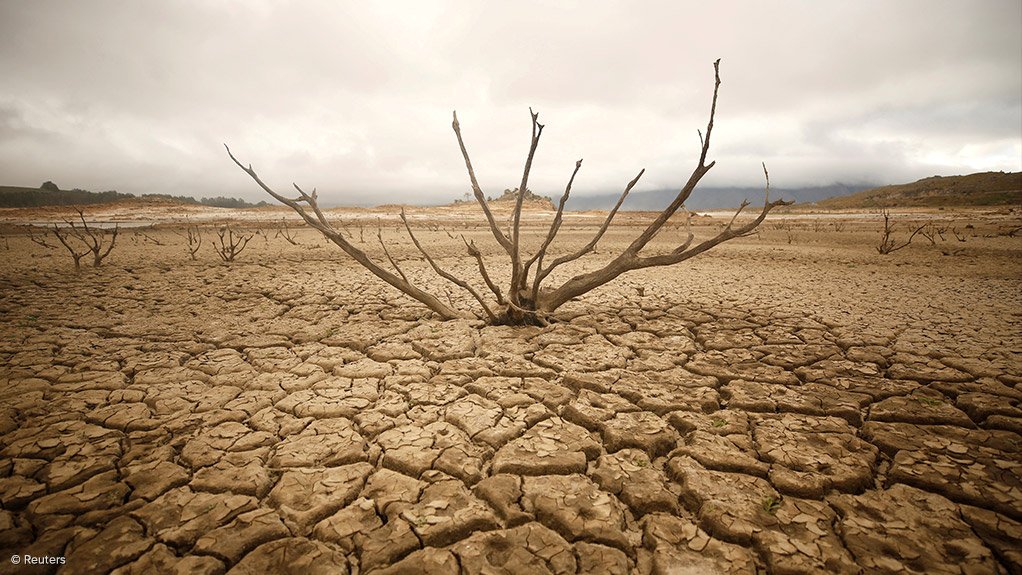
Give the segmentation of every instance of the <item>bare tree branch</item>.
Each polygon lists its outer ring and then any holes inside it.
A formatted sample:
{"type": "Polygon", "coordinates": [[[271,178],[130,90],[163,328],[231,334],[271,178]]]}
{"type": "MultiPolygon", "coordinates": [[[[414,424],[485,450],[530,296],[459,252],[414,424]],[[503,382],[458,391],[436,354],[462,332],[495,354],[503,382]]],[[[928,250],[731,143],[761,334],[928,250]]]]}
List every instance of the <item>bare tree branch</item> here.
{"type": "Polygon", "coordinates": [[[408,278],[400,267],[391,255],[382,237],[382,229],[378,223],[377,236],[379,243],[383,250],[385,255],[403,280],[408,282],[408,278]]]}
{"type": "Polygon", "coordinates": [[[202,244],[202,236],[198,226],[187,226],[187,234],[188,248],[190,256],[193,261],[196,260],[196,255],[202,244]]]}
{"type": "Polygon", "coordinates": [[[281,218],[281,227],[277,231],[274,237],[281,237],[291,245],[298,246],[299,244],[293,231],[290,230],[287,223],[286,218],[281,218]]]}
{"type": "Polygon", "coordinates": [[[915,229],[905,241],[899,244],[891,237],[894,227],[890,222],[889,212],[886,208],[881,211],[884,222],[884,226],[882,232],[881,242],[876,248],[879,254],[886,255],[910,245],[915,236],[921,232],[927,225],[924,224],[915,229]]]}
{"type": "Polygon", "coordinates": [[[523,283],[527,281],[529,270],[532,264],[538,261],[538,269],[542,267],[542,261],[549,247],[558,232],[562,222],[564,208],[569,197],[573,182],[582,164],[583,159],[579,159],[576,163],[575,167],[558,204],[557,210],[545,240],[537,252],[524,264],[523,283]]]}
{"type": "Polygon", "coordinates": [[[217,231],[218,241],[214,241],[213,247],[215,252],[223,262],[230,263],[234,261],[238,255],[240,255],[254,235],[246,235],[239,233],[236,237],[233,229],[228,223],[223,226],[219,227],[217,231]]]}
{"type": "Polygon", "coordinates": [[[101,229],[97,230],[90,227],[84,216],[83,210],[77,207],[73,207],[81,223],[80,229],[73,219],[63,219],[68,227],[63,231],[55,224],[52,232],[71,254],[75,264],[76,271],[80,269],[80,259],[90,252],[93,254],[93,267],[100,267],[103,261],[109,254],[115,245],[119,230],[119,226],[115,225],[110,238],[110,242],[104,246],[107,235],[106,231],[101,229]],[[85,251],[79,252],[70,245],[70,238],[74,238],[85,247],[85,251]]]}
{"type": "Polygon", "coordinates": [[[538,113],[533,112],[530,107],[530,113],[532,125],[532,134],[530,146],[517,196],[513,213],[512,244],[512,269],[511,288],[508,298],[513,304],[520,304],[520,292],[524,289],[525,273],[521,258],[520,245],[520,226],[521,212],[525,196],[528,190],[527,186],[533,160],[544,126],[538,123],[538,113]]]}
{"type": "Polygon", "coordinates": [[[404,279],[383,268],[375,262],[363,251],[346,240],[339,231],[332,227],[320,209],[314,191],[312,195],[308,195],[295,185],[301,195],[299,200],[289,199],[275,192],[262,181],[251,166],[247,168],[236,159],[225,144],[228,153],[231,159],[265,191],[278,201],[289,207],[299,214],[306,223],[321,233],[360,264],[382,280],[425,305],[445,320],[460,318],[464,316],[431,294],[420,289],[404,279]],[[308,203],[315,213],[315,217],[309,214],[299,202],[301,201],[308,203]]]}
{"type": "Polygon", "coordinates": [[[69,236],[73,235],[66,232],[61,232],[58,225],[54,224],[52,232],[58,240],[68,251],[73,259],[75,272],[79,271],[81,267],[80,262],[81,258],[85,256],[90,251],[87,245],[84,246],[84,251],[79,251],[73,247],[69,241],[69,236]]]}
{"type": "Polygon", "coordinates": [[[491,279],[485,267],[480,250],[475,246],[474,241],[470,242],[462,235],[461,237],[466,246],[468,253],[476,259],[480,273],[485,283],[494,294],[496,298],[498,305],[505,305],[505,301],[499,289],[491,279]]]}
{"type": "Polygon", "coordinates": [[[101,255],[97,249],[94,253],[94,267],[99,267],[103,259],[108,256],[114,247],[119,230],[119,226],[115,224],[115,227],[111,236],[111,241],[101,255]]]}
{"type": "Polygon", "coordinates": [[[632,189],[637,183],[644,173],[645,169],[642,169],[633,180],[628,183],[615,205],[609,213],[604,222],[591,241],[578,251],[555,259],[547,269],[537,269],[536,278],[534,282],[533,299],[535,300],[538,295],[540,283],[557,267],[564,264],[577,259],[593,251],[600,240],[609,228],[616,214],[632,189]]]}
{"type": "Polygon", "coordinates": [[[703,176],[714,167],[715,162],[706,163],[713,128],[719,89],[721,82],[719,71],[719,58],[714,64],[714,71],[715,81],[710,113],[705,136],[701,137],[702,145],[699,162],[685,185],[675,198],[625,251],[623,255],[636,255],[653,238],[671,217],[688,199],[703,176]]]}
{"type": "Polygon", "coordinates": [[[36,236],[33,232],[33,226],[29,225],[28,228],[28,232],[30,241],[47,249],[54,249],[55,246],[46,242],[46,231],[44,228],[44,232],[42,236],[36,236]]]}
{"type": "Polygon", "coordinates": [[[489,208],[488,204],[476,178],[460,129],[460,125],[455,111],[453,115],[452,127],[456,135],[460,149],[464,159],[469,176],[474,196],[481,207],[483,211],[490,229],[498,243],[507,251],[510,256],[512,252],[512,244],[510,239],[499,229],[489,208]]]}
{"type": "Polygon", "coordinates": [[[496,316],[485,302],[478,292],[466,282],[445,271],[439,267],[431,256],[422,246],[414,234],[406,217],[404,210],[402,208],[400,217],[413,243],[433,269],[437,274],[469,292],[480,304],[488,317],[492,321],[496,322],[496,316]]]}
{"type": "MultiPolygon", "coordinates": [[[[693,240],[691,231],[686,242],[668,254],[645,257],[641,257],[628,249],[601,269],[575,276],[537,302],[537,308],[551,311],[571,299],[594,289],[611,281],[623,273],[648,267],[674,265],[704,252],[724,242],[750,233],[762,222],[770,211],[778,206],[791,205],[790,201],[778,200],[773,202],[769,201],[769,178],[764,164],[764,170],[767,180],[766,197],[763,209],[757,218],[745,225],[737,228],[733,228],[734,217],[720,234],[690,249],[689,246],[693,240]]],[[[740,212],[748,202],[743,202],[740,212]]]]}

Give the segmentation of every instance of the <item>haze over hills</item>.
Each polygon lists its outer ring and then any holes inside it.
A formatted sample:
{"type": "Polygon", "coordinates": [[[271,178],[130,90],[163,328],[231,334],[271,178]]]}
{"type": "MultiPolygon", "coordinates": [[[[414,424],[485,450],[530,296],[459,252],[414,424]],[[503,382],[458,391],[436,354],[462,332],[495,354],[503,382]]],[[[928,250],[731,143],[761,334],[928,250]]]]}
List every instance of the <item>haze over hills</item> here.
{"type": "Polygon", "coordinates": [[[816,203],[816,207],[831,209],[855,208],[908,207],[972,206],[1022,204],[1022,172],[985,172],[961,176],[935,176],[922,179],[912,183],[879,187],[840,197],[833,197],[816,203]]]}
{"type": "MultiPolygon", "coordinates": [[[[735,208],[747,199],[754,206],[764,201],[764,187],[697,187],[685,203],[686,207],[691,210],[705,210],[735,208]]],[[[772,199],[782,198],[800,203],[816,202],[822,199],[856,193],[874,187],[870,184],[852,185],[837,183],[826,186],[782,189],[772,188],[770,194],[772,199]]],[[[650,191],[631,192],[620,209],[635,211],[659,211],[666,207],[677,195],[679,190],[675,188],[650,191]]],[[[574,210],[609,210],[614,206],[621,193],[591,196],[571,196],[565,209],[574,210]]]]}
{"type": "MultiPolygon", "coordinates": [[[[202,198],[198,200],[188,196],[173,196],[162,194],[146,194],[138,195],[116,192],[91,192],[79,189],[59,190],[9,186],[0,186],[0,208],[103,204],[126,200],[136,200],[190,204],[199,204],[215,207],[241,208],[268,205],[264,200],[254,204],[236,198],[202,198]]],[[[701,187],[696,189],[685,205],[691,210],[700,210],[737,207],[746,198],[754,205],[762,201],[764,191],[762,187],[701,187]]],[[[801,203],[817,201],[826,198],[854,193],[871,187],[867,185],[852,186],[843,184],[834,184],[829,186],[789,189],[771,189],[771,197],[792,200],[801,203]]],[[[621,209],[627,211],[660,211],[677,196],[677,188],[651,191],[639,191],[630,193],[621,209]]],[[[620,192],[590,196],[570,196],[566,210],[610,210],[620,197],[620,192]]],[[[529,206],[541,209],[555,209],[559,196],[550,198],[535,195],[529,190],[527,197],[529,206]]],[[[504,195],[489,200],[497,204],[514,202],[516,190],[505,190],[504,195]]],[[[331,202],[324,202],[324,207],[335,207],[331,202]]],[[[456,200],[454,204],[463,204],[465,200],[456,200]]],[[[473,198],[468,203],[476,203],[473,198]]]]}
{"type": "MultiPolygon", "coordinates": [[[[912,183],[877,187],[863,184],[853,185],[839,183],[826,186],[780,189],[771,189],[771,197],[795,201],[796,207],[827,209],[862,209],[886,207],[924,207],[1022,204],[1022,172],[985,172],[962,176],[933,176],[912,183]]],[[[254,204],[235,198],[200,198],[159,194],[135,194],[114,192],[92,192],[80,189],[66,190],[0,186],[0,208],[103,204],[127,200],[138,200],[159,203],[176,203],[214,207],[243,208],[273,205],[265,201],[254,204]]],[[[760,187],[698,187],[685,204],[689,210],[735,209],[746,198],[753,206],[762,202],[764,190],[760,187]]],[[[621,209],[627,211],[660,211],[677,196],[678,189],[661,190],[632,192],[625,201],[621,209]]],[[[565,209],[577,211],[612,209],[619,197],[620,192],[590,196],[571,196],[565,209]]],[[[559,197],[549,198],[538,196],[529,191],[527,204],[533,209],[555,209],[559,197]]],[[[516,190],[505,190],[504,195],[490,200],[496,204],[514,202],[516,190]]],[[[457,200],[452,205],[466,204],[466,200],[457,200]]]]}

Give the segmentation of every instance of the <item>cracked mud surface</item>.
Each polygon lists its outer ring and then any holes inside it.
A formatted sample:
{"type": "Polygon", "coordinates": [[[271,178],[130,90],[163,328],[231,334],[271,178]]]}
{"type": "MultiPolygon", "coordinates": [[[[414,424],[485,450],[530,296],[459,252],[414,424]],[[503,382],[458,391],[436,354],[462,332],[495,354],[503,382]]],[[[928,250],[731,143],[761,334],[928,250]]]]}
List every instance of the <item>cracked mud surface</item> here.
{"type": "MultiPolygon", "coordinates": [[[[562,320],[546,328],[487,327],[476,321],[437,322],[427,310],[377,281],[303,231],[305,249],[262,237],[231,267],[216,263],[209,252],[193,263],[171,231],[155,230],[163,247],[125,239],[106,267],[73,275],[65,258],[14,236],[0,275],[0,550],[4,560],[13,553],[67,557],[61,573],[776,573],[1022,573],[1022,245],[1017,238],[973,239],[967,254],[949,258],[919,245],[884,259],[870,252],[873,235],[820,236],[805,245],[788,245],[768,233],[723,247],[673,269],[630,275],[563,308],[562,320]]],[[[431,246],[446,267],[475,279],[454,242],[434,233],[431,246]]],[[[414,265],[406,240],[392,249],[418,280],[443,294],[441,281],[414,265]]],[[[608,253],[632,236],[627,228],[609,233],[599,252],[608,253]]],[[[15,568],[5,561],[0,572],[53,573],[54,567],[15,568]]],[[[591,229],[578,225],[567,237],[580,239],[591,229]]]]}

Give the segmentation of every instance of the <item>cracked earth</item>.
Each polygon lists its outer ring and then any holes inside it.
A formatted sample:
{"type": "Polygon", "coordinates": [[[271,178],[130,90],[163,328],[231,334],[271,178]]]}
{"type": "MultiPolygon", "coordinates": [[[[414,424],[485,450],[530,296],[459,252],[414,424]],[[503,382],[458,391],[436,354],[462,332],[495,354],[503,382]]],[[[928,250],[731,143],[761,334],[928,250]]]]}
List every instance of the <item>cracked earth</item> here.
{"type": "MultiPolygon", "coordinates": [[[[389,288],[303,230],[298,248],[264,236],[229,267],[205,250],[194,263],[171,231],[155,230],[160,247],[128,233],[105,267],[73,275],[66,257],[13,236],[0,271],[0,546],[4,560],[13,553],[66,557],[59,573],[379,573],[777,573],[1022,573],[1022,268],[1018,238],[976,238],[953,258],[919,245],[884,259],[872,251],[873,233],[837,238],[804,230],[800,246],[776,231],[720,248],[678,267],[631,275],[564,307],[558,322],[544,328],[488,327],[477,321],[438,322],[426,309],[389,288]]],[[[434,233],[431,246],[444,266],[475,279],[456,242],[434,233]]],[[[609,234],[595,260],[634,235],[626,227],[609,234]]],[[[4,562],[0,573],[53,573],[55,566],[16,567],[4,562]]],[[[442,282],[420,266],[412,276],[443,294],[442,282]]],[[[413,266],[414,249],[394,236],[393,251],[413,266]]],[[[580,241],[592,229],[580,224],[565,234],[580,241]]]]}

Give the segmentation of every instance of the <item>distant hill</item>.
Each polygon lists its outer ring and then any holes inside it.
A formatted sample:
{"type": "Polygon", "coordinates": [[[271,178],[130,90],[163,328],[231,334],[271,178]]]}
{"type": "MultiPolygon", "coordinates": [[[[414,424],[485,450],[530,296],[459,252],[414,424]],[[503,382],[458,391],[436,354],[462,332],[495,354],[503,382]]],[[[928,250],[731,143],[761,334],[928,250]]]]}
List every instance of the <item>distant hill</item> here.
{"type": "Polygon", "coordinates": [[[842,197],[836,197],[816,202],[816,207],[836,209],[903,207],[980,206],[1014,204],[1022,203],[1022,172],[1009,173],[1001,172],[985,172],[962,176],[935,176],[919,180],[913,183],[878,187],[842,197]]]}
{"type": "Polygon", "coordinates": [[[10,186],[0,186],[0,208],[18,208],[31,207],[108,204],[126,200],[139,200],[166,203],[174,203],[226,208],[240,208],[259,207],[270,205],[265,202],[253,204],[240,199],[223,197],[196,199],[190,196],[173,196],[165,194],[144,194],[139,196],[129,193],[122,193],[114,191],[94,192],[80,189],[60,190],[51,184],[47,189],[10,186]]]}
{"type": "Polygon", "coordinates": [[[0,207],[7,208],[34,207],[61,205],[86,205],[110,203],[122,200],[135,198],[130,194],[124,194],[114,191],[101,192],[97,193],[79,189],[67,190],[60,190],[7,186],[0,186],[0,207]]]}
{"type": "MultiPolygon", "coordinates": [[[[533,209],[543,209],[556,210],[554,202],[548,197],[538,195],[527,189],[523,201],[523,205],[533,209]]],[[[512,189],[505,189],[502,195],[497,198],[487,198],[487,203],[497,207],[505,205],[513,206],[518,197],[518,188],[512,189]]],[[[457,206],[467,204],[475,204],[476,200],[466,195],[466,199],[462,200],[455,200],[451,205],[457,206]]]]}
{"type": "MultiPolygon", "coordinates": [[[[703,210],[737,208],[746,198],[754,205],[763,201],[764,187],[698,187],[686,202],[686,207],[691,210],[703,210]]],[[[771,199],[781,198],[801,203],[815,202],[827,198],[855,193],[873,187],[869,184],[855,185],[837,184],[825,186],[779,189],[771,189],[771,199]]],[[[621,210],[638,211],[659,211],[668,206],[678,193],[679,189],[665,189],[630,193],[621,210]]],[[[573,196],[569,198],[566,208],[570,210],[609,210],[614,206],[621,193],[591,196],[573,196]]]]}

